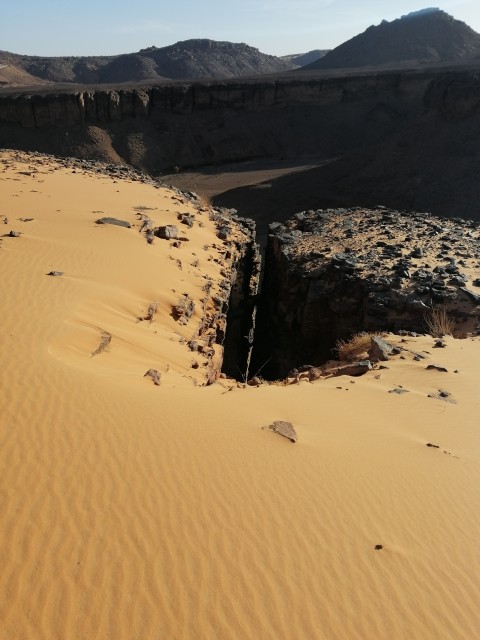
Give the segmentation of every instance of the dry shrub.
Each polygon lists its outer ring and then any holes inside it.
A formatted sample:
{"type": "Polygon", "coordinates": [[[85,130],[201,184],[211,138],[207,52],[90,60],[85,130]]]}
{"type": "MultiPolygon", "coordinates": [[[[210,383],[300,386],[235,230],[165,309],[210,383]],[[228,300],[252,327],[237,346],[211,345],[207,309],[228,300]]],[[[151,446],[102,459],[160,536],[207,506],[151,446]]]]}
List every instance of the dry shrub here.
{"type": "Polygon", "coordinates": [[[204,194],[197,194],[199,195],[197,203],[200,209],[210,209],[213,207],[213,203],[211,197],[204,194]]]}
{"type": "Polygon", "coordinates": [[[452,335],[456,323],[453,319],[449,317],[445,306],[442,307],[432,308],[425,314],[425,323],[428,333],[433,337],[441,337],[445,335],[452,335]]]}
{"type": "Polygon", "coordinates": [[[344,361],[350,361],[359,359],[359,357],[367,353],[371,346],[371,340],[372,336],[382,336],[386,334],[378,332],[360,332],[355,334],[347,340],[341,339],[337,340],[335,347],[335,349],[338,353],[339,360],[344,361]]]}

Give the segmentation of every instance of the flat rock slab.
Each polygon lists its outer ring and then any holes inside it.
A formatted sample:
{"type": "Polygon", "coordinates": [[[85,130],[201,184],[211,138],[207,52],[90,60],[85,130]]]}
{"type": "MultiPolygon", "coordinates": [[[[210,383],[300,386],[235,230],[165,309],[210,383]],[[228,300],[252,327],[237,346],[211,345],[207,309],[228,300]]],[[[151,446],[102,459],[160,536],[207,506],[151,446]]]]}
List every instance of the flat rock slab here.
{"type": "Polygon", "coordinates": [[[96,220],[96,224],[107,224],[124,227],[127,228],[131,228],[132,225],[127,221],[122,220],[111,217],[104,217],[96,220]]]}
{"type": "Polygon", "coordinates": [[[276,421],[267,427],[267,428],[284,437],[288,439],[294,443],[297,441],[297,435],[295,430],[293,426],[290,422],[282,421],[276,421]]]}
{"type": "Polygon", "coordinates": [[[326,370],[327,375],[340,376],[345,375],[353,377],[358,377],[363,375],[372,369],[372,363],[368,360],[363,360],[365,361],[354,362],[339,366],[330,370],[326,370]]]}

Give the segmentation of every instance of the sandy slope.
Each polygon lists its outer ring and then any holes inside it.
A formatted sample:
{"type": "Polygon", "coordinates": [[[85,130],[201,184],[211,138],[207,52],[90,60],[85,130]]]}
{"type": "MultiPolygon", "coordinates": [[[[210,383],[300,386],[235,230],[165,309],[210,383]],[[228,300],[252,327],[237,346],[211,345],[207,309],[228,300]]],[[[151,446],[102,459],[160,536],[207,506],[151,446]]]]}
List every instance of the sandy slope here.
{"type": "Polygon", "coordinates": [[[336,378],[308,384],[240,389],[227,380],[201,388],[203,369],[191,370],[192,354],[179,339],[189,337],[199,315],[182,328],[169,315],[180,291],[200,300],[205,275],[218,278],[213,225],[204,214],[203,225],[185,231],[190,240],[175,250],[162,240],[149,247],[137,230],[94,225],[99,211],[136,223],[135,207],[143,206],[158,223],[175,222],[177,211],[189,210],[168,192],[147,185],[54,168],[36,166],[33,175],[23,175],[31,161],[4,163],[12,154],[2,153],[0,216],[9,217],[3,229],[23,232],[19,238],[3,237],[0,244],[2,322],[0,335],[1,435],[0,464],[2,481],[0,638],[7,640],[314,639],[474,639],[480,636],[480,532],[479,339],[448,340],[446,349],[432,349],[432,338],[409,339],[403,346],[428,356],[418,363],[408,354],[359,379],[336,378]],[[278,419],[291,420],[299,433],[296,445],[261,427],[278,419]],[[160,304],[152,324],[136,321],[153,300],[160,304]],[[113,335],[109,349],[92,358],[103,330],[113,335]],[[142,375],[151,366],[163,372],[160,388],[142,375]],[[426,397],[439,389],[447,389],[457,404],[426,397]],[[447,367],[447,374],[424,369],[430,362],[447,367]],[[387,392],[401,385],[410,392],[401,396],[387,392]],[[52,268],[66,272],[59,278],[45,276],[52,268]]]}

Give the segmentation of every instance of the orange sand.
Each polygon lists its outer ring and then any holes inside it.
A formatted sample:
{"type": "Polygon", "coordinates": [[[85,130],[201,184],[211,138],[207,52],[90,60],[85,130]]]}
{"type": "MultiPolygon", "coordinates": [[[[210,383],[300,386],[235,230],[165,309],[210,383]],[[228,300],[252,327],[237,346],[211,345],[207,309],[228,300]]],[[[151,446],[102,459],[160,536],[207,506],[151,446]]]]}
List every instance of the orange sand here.
{"type": "Polygon", "coordinates": [[[184,343],[198,321],[204,276],[219,279],[214,229],[206,214],[195,213],[205,226],[182,230],[189,239],[177,250],[160,240],[150,247],[137,230],[94,225],[100,215],[112,215],[138,224],[134,209],[142,205],[158,224],[176,223],[176,212],[194,209],[171,198],[173,193],[149,185],[57,169],[49,158],[29,176],[21,174],[33,163],[26,155],[0,153],[0,229],[21,231],[21,238],[0,238],[2,324],[0,334],[1,441],[0,636],[3,640],[358,639],[473,640],[480,637],[480,496],[479,377],[480,339],[447,340],[447,349],[432,349],[433,338],[406,339],[408,349],[431,352],[423,362],[397,359],[359,379],[337,378],[289,386],[272,385],[243,389],[227,379],[203,388],[204,366],[192,370],[192,354],[184,343]],[[170,315],[171,305],[187,291],[198,302],[195,317],[183,328],[170,315]],[[298,431],[297,445],[261,427],[277,420],[290,420],[298,431]],[[152,324],[136,321],[153,300],[160,304],[152,324]],[[107,351],[91,358],[104,330],[113,336],[107,351]],[[426,397],[441,388],[450,391],[457,404],[426,397]],[[160,388],[142,375],[151,367],[163,373],[160,388]],[[448,367],[448,373],[424,370],[428,362],[448,367]],[[400,397],[387,392],[400,384],[411,392],[400,397]],[[45,276],[52,269],[66,272],[59,278],[45,276]]]}

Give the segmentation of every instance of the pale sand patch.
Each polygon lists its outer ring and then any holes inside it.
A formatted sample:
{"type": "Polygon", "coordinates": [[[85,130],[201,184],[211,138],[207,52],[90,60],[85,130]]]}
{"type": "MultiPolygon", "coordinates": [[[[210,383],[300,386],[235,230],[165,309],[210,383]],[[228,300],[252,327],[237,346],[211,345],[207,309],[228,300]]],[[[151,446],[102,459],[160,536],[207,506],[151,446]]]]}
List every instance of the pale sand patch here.
{"type": "Polygon", "coordinates": [[[177,338],[188,338],[199,317],[183,328],[170,317],[170,307],[184,291],[200,301],[205,274],[218,280],[220,267],[202,247],[216,242],[213,225],[204,214],[204,226],[184,230],[190,240],[174,253],[165,240],[148,246],[138,230],[94,225],[97,211],[136,223],[135,205],[152,207],[147,213],[161,225],[175,220],[176,212],[189,209],[155,187],[60,169],[34,177],[18,174],[18,164],[0,173],[1,211],[10,221],[0,228],[22,231],[21,238],[3,238],[0,244],[2,322],[0,336],[2,515],[0,553],[2,638],[9,640],[137,639],[267,639],[320,638],[465,639],[479,638],[480,574],[480,532],[479,339],[448,340],[446,349],[433,349],[433,338],[408,339],[403,345],[415,351],[429,351],[427,360],[398,359],[358,379],[336,378],[309,384],[238,389],[227,380],[207,388],[195,387],[191,377],[201,383],[201,373],[190,368],[192,354],[177,338]],[[299,440],[295,445],[262,427],[276,420],[292,421],[299,440]],[[152,323],[135,321],[155,300],[160,305],[152,323]],[[426,396],[440,387],[452,393],[455,405],[426,396]],[[106,351],[92,358],[104,330],[114,336],[106,351]],[[160,388],[142,375],[152,366],[163,374],[160,388]],[[425,370],[430,362],[448,368],[448,373],[425,370]],[[387,392],[400,384],[411,393],[399,396],[387,392]],[[59,278],[45,276],[51,270],[65,271],[59,278]],[[194,252],[201,265],[189,268],[194,252]],[[169,254],[183,261],[181,271],[169,254]],[[17,217],[35,218],[22,224],[17,217]]]}

